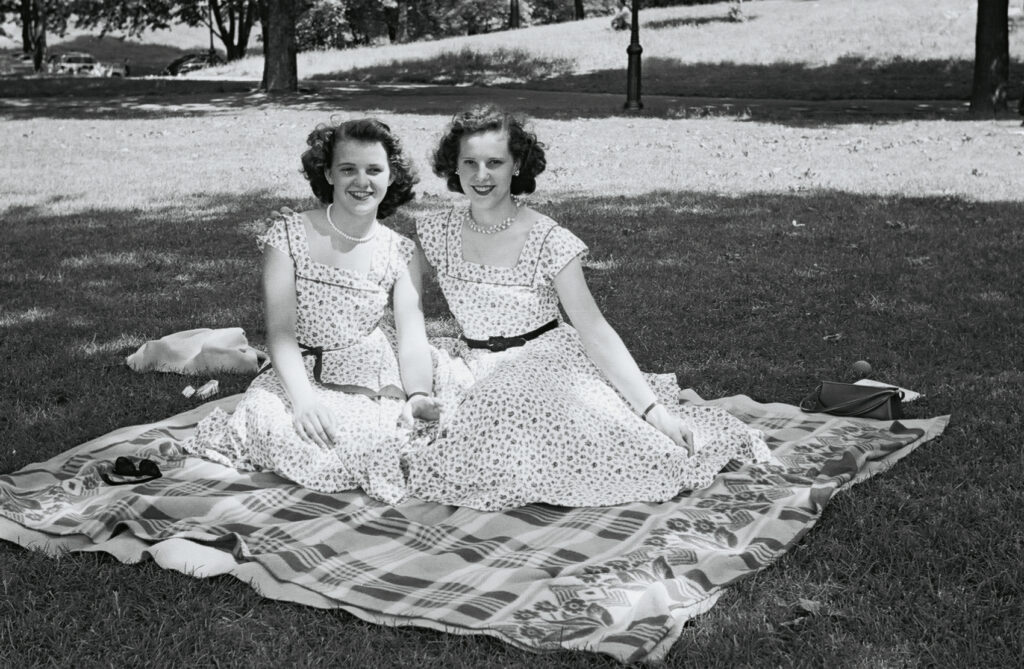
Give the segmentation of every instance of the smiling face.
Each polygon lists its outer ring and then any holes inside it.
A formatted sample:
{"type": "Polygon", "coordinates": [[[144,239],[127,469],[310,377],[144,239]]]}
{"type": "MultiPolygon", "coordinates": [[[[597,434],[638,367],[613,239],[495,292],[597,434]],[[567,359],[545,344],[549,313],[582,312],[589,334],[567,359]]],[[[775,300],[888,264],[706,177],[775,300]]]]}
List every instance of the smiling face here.
{"type": "Polygon", "coordinates": [[[458,175],[463,190],[474,206],[488,208],[503,204],[510,196],[511,179],[516,166],[509,147],[509,138],[507,133],[502,131],[487,131],[466,136],[461,139],[458,160],[458,175]]]}
{"type": "Polygon", "coordinates": [[[387,152],[381,143],[343,139],[335,145],[332,164],[325,173],[327,180],[333,187],[334,216],[354,218],[358,221],[376,218],[377,209],[383,199],[392,180],[387,152]]]}

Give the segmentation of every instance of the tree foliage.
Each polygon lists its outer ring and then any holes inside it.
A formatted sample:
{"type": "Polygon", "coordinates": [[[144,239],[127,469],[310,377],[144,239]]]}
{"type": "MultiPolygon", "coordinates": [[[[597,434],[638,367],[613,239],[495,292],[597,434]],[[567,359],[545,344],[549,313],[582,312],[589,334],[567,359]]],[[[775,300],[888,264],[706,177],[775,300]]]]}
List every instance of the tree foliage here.
{"type": "Polygon", "coordinates": [[[205,25],[212,28],[212,32],[223,44],[229,61],[245,57],[253,27],[260,14],[260,0],[189,0],[185,2],[179,2],[178,16],[180,21],[192,26],[205,25]]]}
{"type": "Polygon", "coordinates": [[[26,52],[46,52],[46,34],[64,35],[72,21],[77,28],[98,30],[101,36],[109,32],[120,32],[136,36],[147,30],[167,29],[176,24],[212,27],[212,32],[223,44],[229,60],[240,58],[245,55],[262,0],[0,0],[0,19],[13,18],[21,28],[23,48],[26,52]]]}
{"type": "Polygon", "coordinates": [[[69,0],[79,27],[100,29],[101,34],[112,31],[120,31],[132,35],[137,35],[146,30],[166,29],[176,23],[183,23],[190,26],[207,26],[223,45],[229,61],[245,57],[254,24],[259,15],[260,0],[69,0]]]}
{"type": "Polygon", "coordinates": [[[41,71],[46,50],[48,34],[62,35],[66,32],[72,12],[72,3],[67,0],[0,0],[0,19],[6,20],[9,15],[20,26],[23,52],[33,54],[35,71],[41,71]]]}
{"type": "Polygon", "coordinates": [[[492,32],[509,28],[518,13],[519,25],[567,20],[566,16],[571,16],[572,6],[565,0],[409,0],[315,0],[297,22],[297,42],[300,50],[362,46],[384,42],[397,43],[450,36],[492,32]],[[543,20],[538,21],[534,15],[534,7],[542,6],[543,20]],[[559,14],[555,8],[567,4],[570,13],[559,14]]]}

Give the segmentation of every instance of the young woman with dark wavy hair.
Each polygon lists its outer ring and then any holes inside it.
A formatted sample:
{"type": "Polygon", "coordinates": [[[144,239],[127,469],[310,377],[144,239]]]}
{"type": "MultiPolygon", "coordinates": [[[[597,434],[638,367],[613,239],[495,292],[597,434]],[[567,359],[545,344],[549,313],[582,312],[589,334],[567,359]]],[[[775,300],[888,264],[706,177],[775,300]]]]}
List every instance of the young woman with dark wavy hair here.
{"type": "Polygon", "coordinates": [[[766,460],[769,451],[760,435],[720,409],[679,405],[674,375],[643,375],[616,332],[603,317],[588,289],[582,262],[588,248],[579,238],[550,218],[517,200],[516,195],[533,192],[546,164],[544,148],[522,118],[493,107],[474,107],[455,116],[433,154],[433,171],[466,200],[436,215],[421,217],[416,226],[420,245],[463,332],[459,340],[437,342],[449,355],[439,355],[437,386],[447,408],[438,438],[411,451],[407,461],[410,494],[429,500],[493,511],[538,501],[565,506],[592,506],[671,499],[682,490],[705,487],[730,460],[766,460]]]}
{"type": "Polygon", "coordinates": [[[412,198],[417,176],[397,136],[383,123],[372,118],[318,126],[308,137],[301,164],[314,194],[326,206],[299,213],[285,211],[258,240],[263,252],[263,288],[268,345],[272,366],[258,375],[231,416],[216,410],[197,427],[197,436],[185,448],[243,469],[268,469],[306,487],[327,493],[359,487],[378,499],[394,502],[404,498],[404,480],[399,461],[398,421],[401,416],[431,419],[438,415],[432,395],[432,371],[420,300],[420,262],[412,242],[379,223],[412,198]],[[390,299],[393,303],[397,338],[397,353],[380,326],[390,299]]]}

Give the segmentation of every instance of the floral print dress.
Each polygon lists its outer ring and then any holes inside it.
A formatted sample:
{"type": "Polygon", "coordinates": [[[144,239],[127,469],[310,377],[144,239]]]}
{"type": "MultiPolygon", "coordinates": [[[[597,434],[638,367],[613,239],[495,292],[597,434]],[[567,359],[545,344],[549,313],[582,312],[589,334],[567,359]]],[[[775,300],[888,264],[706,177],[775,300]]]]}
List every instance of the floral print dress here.
{"type": "Polygon", "coordinates": [[[297,300],[295,331],[315,393],[334,413],[340,435],[335,448],[326,450],[301,438],[294,429],[290,399],[272,367],[257,376],[231,416],[218,409],[198,424],[196,436],[186,444],[186,450],[243,470],[270,470],[307,488],[323,492],[334,492],[360,487],[375,498],[396,503],[406,496],[398,452],[404,436],[396,427],[404,397],[394,346],[381,328],[393,284],[416,250],[414,243],[381,225],[368,274],[315,262],[310,256],[303,216],[287,210],[258,240],[261,250],[267,244],[289,255],[294,262],[297,300]]]}
{"type": "Polygon", "coordinates": [[[573,259],[586,253],[584,242],[545,216],[532,227],[516,265],[496,268],[463,259],[461,237],[468,206],[419,219],[416,230],[425,255],[437,274],[439,285],[466,338],[485,340],[491,336],[514,336],[531,331],[557,318],[560,326],[521,346],[498,352],[469,348],[460,340],[437,340],[436,390],[448,409],[434,440],[419,444],[406,454],[409,494],[422,499],[492,511],[538,502],[567,506],[603,506],[635,501],[665,501],[686,490],[706,487],[729,462],[767,461],[770,453],[760,433],[718,408],[678,405],[675,375],[651,375],[647,378],[663,404],[684,418],[694,434],[696,450],[694,457],[638,416],[590,360],[575,329],[561,319],[553,278],[573,259]]]}

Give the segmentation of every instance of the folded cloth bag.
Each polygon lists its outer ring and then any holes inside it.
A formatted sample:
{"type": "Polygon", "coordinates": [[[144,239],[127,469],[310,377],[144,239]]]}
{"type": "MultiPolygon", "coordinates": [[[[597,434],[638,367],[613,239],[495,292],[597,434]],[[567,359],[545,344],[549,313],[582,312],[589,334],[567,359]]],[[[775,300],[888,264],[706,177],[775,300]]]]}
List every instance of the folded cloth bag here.
{"type": "Polygon", "coordinates": [[[252,373],[256,372],[265,354],[249,346],[242,328],[229,328],[215,329],[203,328],[174,333],[145,343],[134,353],[126,358],[127,365],[136,372],[157,371],[196,375],[218,372],[237,373],[252,373]]]}
{"type": "Polygon", "coordinates": [[[880,387],[828,381],[822,381],[812,392],[801,401],[800,407],[803,411],[828,413],[839,416],[869,418],[883,420],[894,420],[902,417],[902,405],[903,393],[898,387],[880,387]]]}

